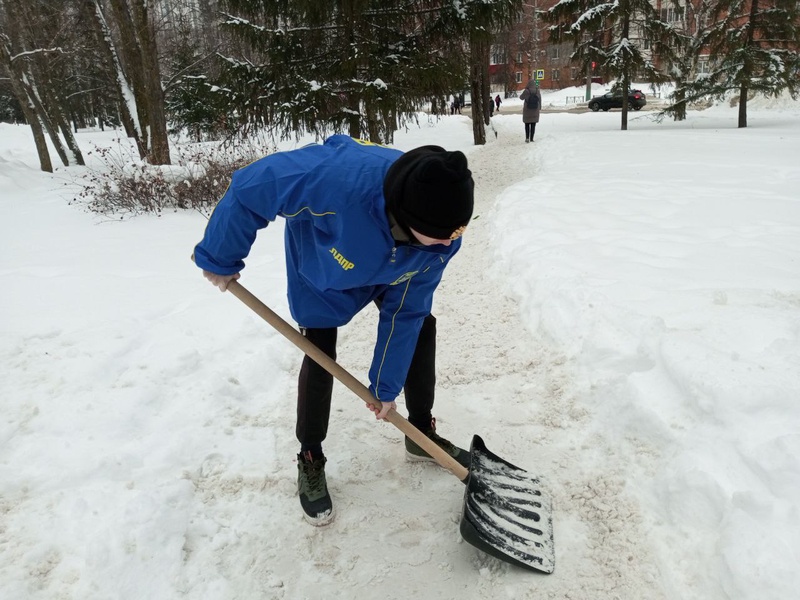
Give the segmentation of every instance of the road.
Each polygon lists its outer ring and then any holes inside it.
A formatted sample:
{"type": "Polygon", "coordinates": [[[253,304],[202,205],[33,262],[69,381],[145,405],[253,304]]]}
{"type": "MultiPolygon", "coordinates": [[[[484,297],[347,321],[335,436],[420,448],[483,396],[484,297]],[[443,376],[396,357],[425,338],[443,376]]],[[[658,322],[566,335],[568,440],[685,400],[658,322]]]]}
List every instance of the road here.
{"type": "MultiPolygon", "coordinates": [[[[575,114],[590,112],[585,102],[580,104],[564,107],[544,106],[541,110],[542,113],[577,113],[575,114]]],[[[522,114],[522,105],[514,105],[506,106],[501,104],[500,114],[522,114]]],[[[648,104],[639,111],[630,110],[630,113],[646,111],[655,111],[660,110],[660,105],[648,104]]],[[[462,110],[462,114],[470,114],[470,107],[466,107],[466,109],[462,110]]],[[[610,109],[610,112],[621,112],[621,109],[610,109]]]]}

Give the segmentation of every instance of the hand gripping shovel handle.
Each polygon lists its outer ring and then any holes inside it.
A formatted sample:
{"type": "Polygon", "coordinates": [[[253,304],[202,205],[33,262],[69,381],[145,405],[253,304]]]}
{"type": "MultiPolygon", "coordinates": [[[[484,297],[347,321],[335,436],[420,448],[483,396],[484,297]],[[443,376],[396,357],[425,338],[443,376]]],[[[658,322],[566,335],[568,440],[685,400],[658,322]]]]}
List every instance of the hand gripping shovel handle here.
{"type": "MultiPolygon", "coordinates": [[[[228,284],[227,291],[229,291],[285,337],[363,400],[380,409],[383,405],[370,392],[368,388],[306,338],[298,331],[273,311],[237,281],[233,280],[228,284]]],[[[435,459],[438,464],[466,483],[469,471],[394,410],[390,410],[385,418],[435,459]]]]}

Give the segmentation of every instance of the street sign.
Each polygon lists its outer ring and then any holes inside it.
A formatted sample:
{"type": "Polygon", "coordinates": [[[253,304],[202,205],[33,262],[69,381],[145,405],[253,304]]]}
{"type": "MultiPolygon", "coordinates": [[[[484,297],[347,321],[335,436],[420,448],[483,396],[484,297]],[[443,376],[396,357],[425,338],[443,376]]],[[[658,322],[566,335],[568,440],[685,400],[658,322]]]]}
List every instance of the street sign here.
{"type": "Polygon", "coordinates": [[[544,78],[544,70],[542,69],[540,69],[536,71],[536,75],[535,79],[538,81],[543,80],[544,78]]]}

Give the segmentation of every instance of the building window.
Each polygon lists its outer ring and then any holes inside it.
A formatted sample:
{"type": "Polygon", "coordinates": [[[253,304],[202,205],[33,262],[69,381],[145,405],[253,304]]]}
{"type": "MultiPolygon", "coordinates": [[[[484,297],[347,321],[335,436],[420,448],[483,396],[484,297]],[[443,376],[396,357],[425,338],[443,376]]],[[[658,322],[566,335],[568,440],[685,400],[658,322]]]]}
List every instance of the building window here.
{"type": "Polygon", "coordinates": [[[684,18],[684,7],[677,9],[670,7],[668,8],[662,8],[660,11],[661,20],[669,23],[677,21],[682,21],[684,18]]]}
{"type": "Polygon", "coordinates": [[[516,62],[517,64],[521,64],[522,62],[522,52],[518,52],[516,56],[516,62]]]}
{"type": "Polygon", "coordinates": [[[522,32],[517,32],[517,42],[518,44],[522,44],[524,41],[524,36],[522,32]]]}
{"type": "Polygon", "coordinates": [[[698,60],[697,67],[697,75],[707,75],[709,72],[709,62],[707,58],[702,58],[698,60]]]}
{"type": "Polygon", "coordinates": [[[496,46],[492,48],[491,56],[491,60],[490,64],[496,65],[499,64],[505,64],[505,52],[503,46],[496,46]]]}
{"type": "Polygon", "coordinates": [[[521,71],[517,71],[515,74],[515,80],[517,84],[522,83],[522,73],[521,71]]]}
{"type": "Polygon", "coordinates": [[[558,81],[560,78],[560,69],[554,69],[551,74],[551,77],[553,81],[558,81]]]}
{"type": "Polygon", "coordinates": [[[571,79],[574,80],[579,78],[578,71],[578,69],[574,67],[572,67],[571,70],[571,79]]]}
{"type": "Polygon", "coordinates": [[[558,59],[559,57],[559,47],[554,45],[551,49],[550,56],[553,59],[558,59]]]}

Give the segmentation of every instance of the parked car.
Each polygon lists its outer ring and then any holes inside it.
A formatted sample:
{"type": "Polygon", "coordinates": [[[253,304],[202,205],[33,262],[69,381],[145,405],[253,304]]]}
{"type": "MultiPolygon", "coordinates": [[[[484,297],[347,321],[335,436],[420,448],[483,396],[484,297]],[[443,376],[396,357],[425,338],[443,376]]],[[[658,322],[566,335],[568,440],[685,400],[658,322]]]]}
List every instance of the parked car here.
{"type": "MultiPolygon", "coordinates": [[[[590,100],[588,104],[589,109],[595,112],[600,110],[607,111],[612,108],[621,108],[623,101],[622,93],[619,91],[609,92],[601,96],[595,97],[590,100]]],[[[628,97],[628,104],[631,109],[639,111],[646,104],[646,96],[641,90],[635,89],[630,89],[628,97]]]]}

